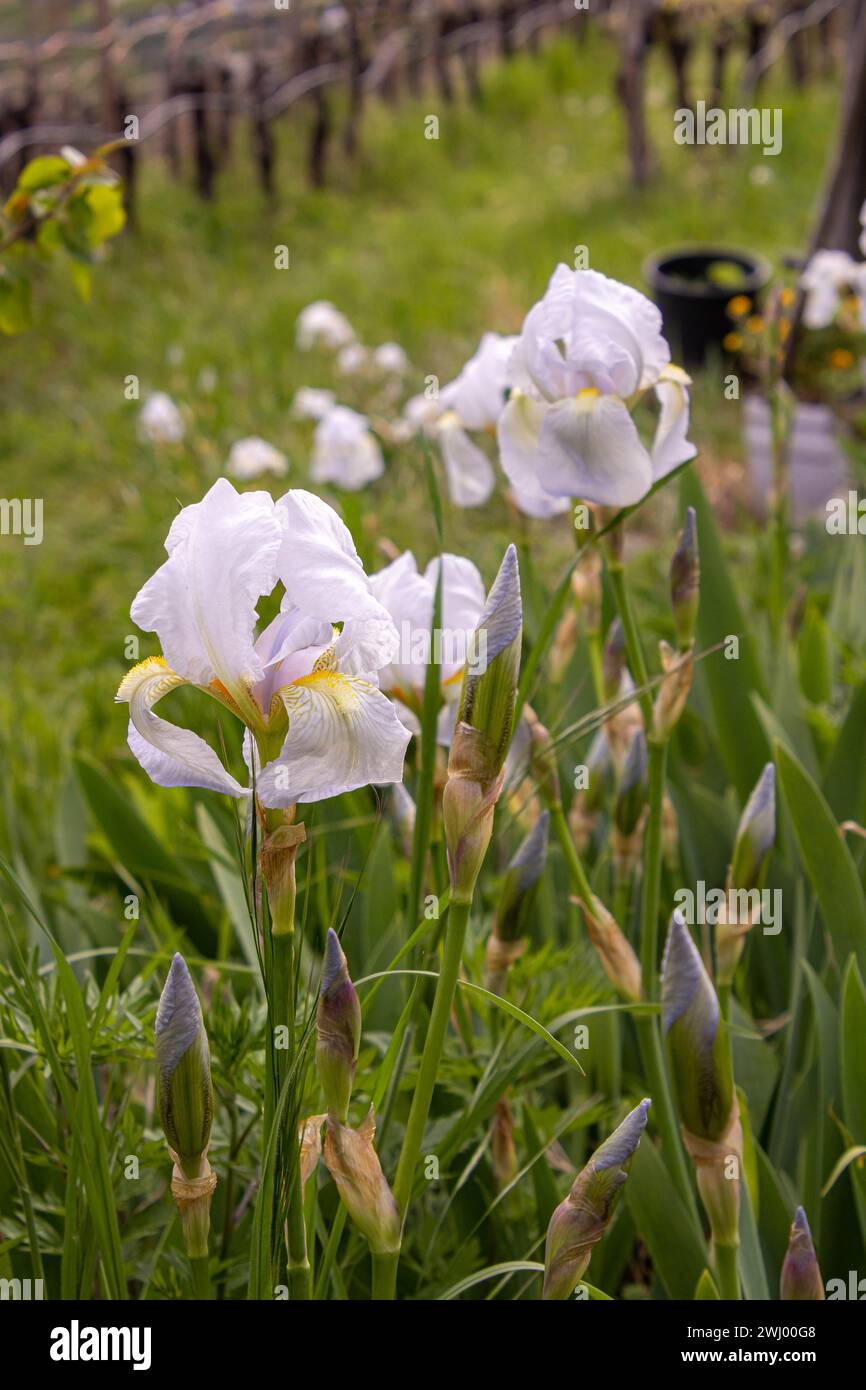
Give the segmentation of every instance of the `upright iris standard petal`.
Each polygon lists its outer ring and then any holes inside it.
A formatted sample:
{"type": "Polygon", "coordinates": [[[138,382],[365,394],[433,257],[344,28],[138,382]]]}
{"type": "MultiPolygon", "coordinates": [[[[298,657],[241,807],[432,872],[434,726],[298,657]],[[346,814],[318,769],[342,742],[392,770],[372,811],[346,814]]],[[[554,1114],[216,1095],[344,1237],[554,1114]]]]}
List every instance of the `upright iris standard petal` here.
{"type": "Polygon", "coordinates": [[[137,594],[130,613],[139,628],[157,633],[167,662],[173,671],[191,683],[205,687],[216,680],[236,699],[242,699],[246,687],[261,678],[262,666],[253,649],[257,601],[273,589],[282,536],[270,495],[261,491],[239,495],[227,479],[219,479],[200,502],[184,508],[173,522],[166,543],[169,558],[137,594]]]}
{"type": "Polygon", "coordinates": [[[275,512],[281,528],[281,543],[276,564],[277,575],[284,585],[289,602],[306,614],[328,621],[343,620],[352,617],[387,617],[382,605],[375,599],[350,532],[333,508],[312,493],[293,488],[276,503],[275,512]]]}
{"type": "Polygon", "coordinates": [[[547,1232],[543,1296],[544,1300],[564,1300],[569,1298],[589,1265],[593,1249],[608,1228],[622,1188],[628,1177],[628,1167],[645,1129],[651,1101],[644,1098],[595,1152],[576,1178],[568,1195],[553,1213],[547,1232]]]}
{"type": "Polygon", "coordinates": [[[731,1119],[734,1097],[733,1081],[726,1032],[715,991],[681,914],[677,910],[671,920],[664,956],[662,979],[662,1020],[670,1056],[672,1080],[680,1116],[687,1130],[700,1138],[715,1141],[726,1133],[731,1119]]]}

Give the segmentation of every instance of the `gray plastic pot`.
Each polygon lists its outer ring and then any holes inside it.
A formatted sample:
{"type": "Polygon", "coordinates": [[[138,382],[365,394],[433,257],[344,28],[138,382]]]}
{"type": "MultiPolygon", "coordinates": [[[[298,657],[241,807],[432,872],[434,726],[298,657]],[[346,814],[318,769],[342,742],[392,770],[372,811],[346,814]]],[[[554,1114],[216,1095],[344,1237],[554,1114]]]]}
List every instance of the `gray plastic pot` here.
{"type": "MultiPolygon", "coordinates": [[[[787,465],[792,516],[797,519],[825,512],[827,501],[832,497],[844,495],[849,487],[848,465],[838,439],[839,426],[833,412],[825,405],[801,403],[796,406],[787,455],[787,465]]],[[[743,423],[746,453],[752,492],[758,511],[766,513],[772,478],[772,440],[770,407],[764,397],[756,393],[749,393],[743,399],[743,423]]]]}

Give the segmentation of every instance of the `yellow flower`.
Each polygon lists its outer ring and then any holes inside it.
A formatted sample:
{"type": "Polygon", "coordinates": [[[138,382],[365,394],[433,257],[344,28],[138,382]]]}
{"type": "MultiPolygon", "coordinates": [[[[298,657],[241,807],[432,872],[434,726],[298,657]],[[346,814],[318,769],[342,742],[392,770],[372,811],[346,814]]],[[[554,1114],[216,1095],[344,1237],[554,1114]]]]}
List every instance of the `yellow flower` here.
{"type": "Polygon", "coordinates": [[[727,311],[730,317],[735,318],[741,317],[748,313],[752,306],[752,302],[750,298],[744,295],[738,295],[731,299],[727,306],[727,311]]]}
{"type": "Polygon", "coordinates": [[[723,345],[726,351],[733,353],[739,351],[743,345],[743,341],[740,335],[734,332],[730,332],[723,338],[723,345]]]}
{"type": "Polygon", "coordinates": [[[794,302],[796,297],[794,291],[787,287],[781,289],[779,298],[780,304],[784,307],[790,307],[794,302]]]}
{"type": "Polygon", "coordinates": [[[790,335],[791,327],[790,321],[786,320],[782,320],[779,324],[778,332],[781,343],[785,343],[790,335]]]}
{"type": "Polygon", "coordinates": [[[745,327],[747,332],[754,335],[758,335],[763,331],[764,325],[764,320],[762,316],[758,315],[752,315],[747,319],[745,327]]]}
{"type": "Polygon", "coordinates": [[[847,348],[837,348],[832,351],[829,356],[829,362],[832,367],[838,369],[845,369],[849,368],[853,365],[854,359],[853,355],[847,348]]]}

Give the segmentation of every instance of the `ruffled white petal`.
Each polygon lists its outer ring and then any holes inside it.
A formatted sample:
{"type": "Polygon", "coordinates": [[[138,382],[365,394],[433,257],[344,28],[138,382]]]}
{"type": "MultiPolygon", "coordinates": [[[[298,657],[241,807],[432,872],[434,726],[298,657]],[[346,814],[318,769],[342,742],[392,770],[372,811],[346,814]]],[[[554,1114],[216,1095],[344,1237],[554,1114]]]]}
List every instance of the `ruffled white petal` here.
{"type": "Polygon", "coordinates": [[[140,590],[131,607],[131,617],[140,628],[157,633],[169,667],[193,684],[205,686],[216,678],[231,692],[262,677],[262,668],[253,646],[257,599],[271,591],[276,581],[276,565],[282,537],[271,497],[263,491],[239,495],[227,479],[219,479],[200,502],[184,508],[174,521],[165,545],[170,557],[140,590]]]}
{"type": "Polygon", "coordinates": [[[250,794],[226,770],[210,746],[192,731],[180,728],[152,713],[153,706],[170,691],[188,683],[170,668],[161,656],[146,659],[130,670],[118,690],[116,701],[129,703],[130,715],[128,741],[131,751],[155,784],[164,787],[200,787],[242,798],[250,794]]]}
{"type": "Polygon", "coordinates": [[[334,510],[320,498],[305,490],[293,489],[286,493],[276,505],[275,511],[282,528],[282,542],[277,561],[277,572],[285,587],[288,604],[293,605],[307,615],[335,623],[351,618],[382,618],[387,616],[373,593],[348,529],[334,510]]]}
{"type": "Polygon", "coordinates": [[[261,801],[267,807],[286,807],[295,803],[319,801],[364,786],[401,781],[404,756],[411,735],[398,718],[390,699],[369,682],[333,671],[321,671],[296,682],[280,692],[289,717],[289,730],[279,757],[263,768],[256,788],[261,801]]]}
{"type": "Polygon", "coordinates": [[[544,415],[538,450],[538,478],[545,491],[559,496],[572,497],[602,505],[623,506],[638,503],[652,484],[652,469],[649,455],[641,442],[635,425],[625,405],[615,397],[585,392],[579,396],[550,407],[544,415]]]}

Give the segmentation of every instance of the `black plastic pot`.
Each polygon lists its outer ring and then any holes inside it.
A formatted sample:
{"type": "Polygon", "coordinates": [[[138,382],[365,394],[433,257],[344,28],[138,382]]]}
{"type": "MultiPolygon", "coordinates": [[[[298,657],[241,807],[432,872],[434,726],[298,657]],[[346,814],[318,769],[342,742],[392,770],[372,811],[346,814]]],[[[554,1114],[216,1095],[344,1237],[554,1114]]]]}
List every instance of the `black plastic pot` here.
{"type": "Polygon", "coordinates": [[[643,270],[663,318],[664,328],[675,361],[690,366],[700,366],[710,354],[723,352],[722,341],[734,326],[726,310],[729,300],[741,294],[756,300],[769,281],[772,271],[767,261],[746,251],[718,246],[696,246],[652,255],[644,261],[643,270]]]}

